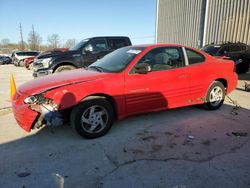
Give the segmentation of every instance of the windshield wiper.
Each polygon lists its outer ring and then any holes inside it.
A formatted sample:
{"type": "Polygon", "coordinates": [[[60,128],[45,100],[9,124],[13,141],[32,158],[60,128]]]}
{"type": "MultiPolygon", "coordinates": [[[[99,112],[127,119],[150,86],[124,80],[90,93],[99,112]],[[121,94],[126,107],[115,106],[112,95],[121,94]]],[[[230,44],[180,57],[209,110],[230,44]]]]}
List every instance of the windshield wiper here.
{"type": "Polygon", "coordinates": [[[90,66],[87,68],[91,68],[96,70],[100,72],[104,72],[104,69],[102,67],[98,66],[90,66]]]}

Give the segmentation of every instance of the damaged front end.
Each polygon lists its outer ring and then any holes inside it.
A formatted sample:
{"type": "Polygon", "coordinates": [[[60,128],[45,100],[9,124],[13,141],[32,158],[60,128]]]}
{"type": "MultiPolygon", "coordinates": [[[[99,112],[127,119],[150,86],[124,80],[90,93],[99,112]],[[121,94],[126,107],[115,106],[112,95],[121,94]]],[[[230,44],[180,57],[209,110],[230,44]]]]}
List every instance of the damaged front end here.
{"type": "Polygon", "coordinates": [[[24,99],[24,103],[32,110],[37,112],[39,114],[36,122],[34,123],[33,128],[39,128],[43,126],[43,125],[52,126],[59,126],[63,124],[64,122],[62,115],[58,110],[58,105],[51,99],[44,97],[44,94],[40,94],[36,95],[33,95],[28,97],[24,99]]]}

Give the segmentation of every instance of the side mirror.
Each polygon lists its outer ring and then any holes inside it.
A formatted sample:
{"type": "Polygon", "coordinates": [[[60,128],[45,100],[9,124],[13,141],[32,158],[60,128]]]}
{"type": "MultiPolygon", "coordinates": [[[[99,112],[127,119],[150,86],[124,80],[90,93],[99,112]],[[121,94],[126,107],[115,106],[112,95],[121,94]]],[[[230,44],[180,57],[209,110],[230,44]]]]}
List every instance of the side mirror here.
{"type": "Polygon", "coordinates": [[[134,69],[135,67],[135,73],[144,74],[146,74],[152,70],[151,66],[149,64],[145,63],[142,63],[135,65],[134,69]]]}
{"type": "Polygon", "coordinates": [[[92,53],[93,52],[93,48],[92,45],[88,44],[90,45],[88,45],[83,49],[83,53],[92,53]]]}

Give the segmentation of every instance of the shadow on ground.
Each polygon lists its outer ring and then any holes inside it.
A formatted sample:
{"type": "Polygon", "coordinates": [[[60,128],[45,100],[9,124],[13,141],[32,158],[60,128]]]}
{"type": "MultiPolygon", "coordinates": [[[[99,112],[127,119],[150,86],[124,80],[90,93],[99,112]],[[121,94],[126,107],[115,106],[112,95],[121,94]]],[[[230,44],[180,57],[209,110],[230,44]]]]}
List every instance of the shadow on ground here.
{"type": "Polygon", "coordinates": [[[249,146],[249,140],[250,128],[249,124],[250,116],[249,110],[242,108],[236,109],[232,106],[224,104],[220,110],[214,111],[208,111],[193,107],[188,107],[131,117],[116,123],[108,134],[103,137],[92,140],[87,140],[80,137],[67,125],[53,129],[46,127],[32,135],[0,145],[1,160],[0,175],[0,187],[61,187],[104,187],[156,187],[171,187],[183,185],[189,187],[225,187],[233,187],[240,181],[239,187],[246,187],[250,185],[249,164],[250,160],[249,152],[231,158],[226,161],[212,162],[217,158],[237,154],[241,148],[249,146]],[[228,183],[227,170],[234,175],[228,183]],[[238,136],[233,133],[248,133],[244,136],[238,136]],[[207,177],[214,180],[206,185],[207,177]],[[212,163],[216,164],[212,169],[212,163]],[[235,168],[240,166],[240,170],[235,168]]]}

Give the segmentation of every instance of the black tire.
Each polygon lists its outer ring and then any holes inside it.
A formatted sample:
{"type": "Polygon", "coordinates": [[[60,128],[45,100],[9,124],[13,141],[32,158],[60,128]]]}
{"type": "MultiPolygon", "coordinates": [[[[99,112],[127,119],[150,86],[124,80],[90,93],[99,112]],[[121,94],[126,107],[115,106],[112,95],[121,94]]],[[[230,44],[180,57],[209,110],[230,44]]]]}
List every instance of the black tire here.
{"type": "Polygon", "coordinates": [[[218,81],[214,81],[208,90],[206,95],[204,107],[208,110],[216,110],[220,108],[224,101],[225,97],[225,87],[222,83],[218,81]],[[216,92],[218,92],[218,95],[216,96],[214,97],[213,94],[216,92]],[[217,100],[216,99],[215,97],[217,97],[218,100],[217,100]],[[214,101],[211,100],[216,100],[217,101],[214,101]]]}
{"type": "Polygon", "coordinates": [[[77,106],[72,110],[70,120],[71,126],[75,129],[77,133],[83,137],[90,139],[97,138],[102,136],[106,134],[110,129],[113,123],[114,119],[114,111],[112,105],[106,100],[101,98],[99,99],[93,99],[84,101],[77,106]],[[90,112],[94,109],[94,111],[90,112]]]}
{"type": "Polygon", "coordinates": [[[33,70],[33,62],[29,64],[28,69],[29,70],[33,70]]]}
{"type": "Polygon", "coordinates": [[[57,67],[55,71],[53,72],[57,73],[65,71],[73,70],[77,68],[76,67],[69,65],[65,65],[57,67]]]}
{"type": "Polygon", "coordinates": [[[240,74],[241,73],[247,73],[249,69],[249,60],[247,59],[242,59],[242,62],[237,65],[236,66],[236,72],[240,74]]]}

